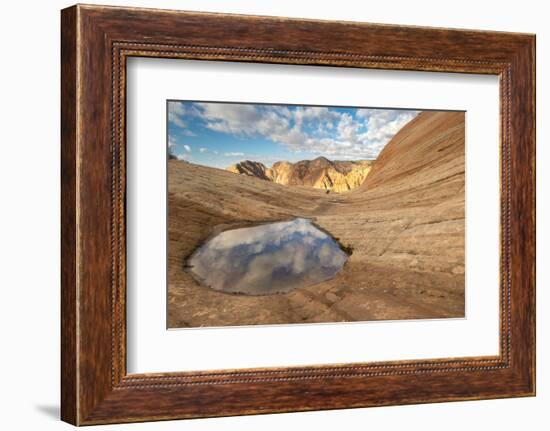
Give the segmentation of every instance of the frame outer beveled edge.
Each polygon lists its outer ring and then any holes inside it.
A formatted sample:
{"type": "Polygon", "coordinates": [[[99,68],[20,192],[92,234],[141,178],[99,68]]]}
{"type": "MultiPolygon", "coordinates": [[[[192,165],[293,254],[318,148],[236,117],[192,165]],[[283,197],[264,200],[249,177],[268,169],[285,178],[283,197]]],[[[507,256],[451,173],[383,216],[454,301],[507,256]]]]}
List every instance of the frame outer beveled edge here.
{"type": "Polygon", "coordinates": [[[78,83],[79,47],[79,6],[72,6],[61,11],[61,173],[61,316],[61,368],[60,372],[61,388],[60,416],[62,420],[75,425],[80,423],[79,411],[78,326],[78,270],[77,266],[78,252],[78,177],[78,97],[79,87],[78,83]]]}

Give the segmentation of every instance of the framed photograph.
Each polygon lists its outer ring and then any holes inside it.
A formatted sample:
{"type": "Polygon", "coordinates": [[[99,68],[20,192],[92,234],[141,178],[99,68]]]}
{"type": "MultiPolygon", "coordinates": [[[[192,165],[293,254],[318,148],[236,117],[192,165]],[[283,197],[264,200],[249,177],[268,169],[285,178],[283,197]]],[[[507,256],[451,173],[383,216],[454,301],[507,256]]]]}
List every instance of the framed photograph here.
{"type": "Polygon", "coordinates": [[[535,395],[535,35],[523,34],[81,5],[62,10],[62,156],[62,420],[82,425],[528,396],[535,395]]]}

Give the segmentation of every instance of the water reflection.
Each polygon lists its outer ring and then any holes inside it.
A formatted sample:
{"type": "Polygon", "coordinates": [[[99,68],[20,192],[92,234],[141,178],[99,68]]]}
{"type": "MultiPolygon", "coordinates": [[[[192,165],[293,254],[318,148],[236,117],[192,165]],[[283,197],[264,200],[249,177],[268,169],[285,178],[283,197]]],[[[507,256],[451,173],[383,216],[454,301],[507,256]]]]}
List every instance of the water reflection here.
{"type": "Polygon", "coordinates": [[[264,295],[287,292],[299,287],[315,284],[333,277],[343,266],[348,257],[332,237],[317,228],[307,219],[298,218],[291,221],[266,224],[254,227],[230,230],[221,233],[206,242],[188,259],[187,264],[190,271],[205,285],[219,291],[252,295],[264,295]]]}

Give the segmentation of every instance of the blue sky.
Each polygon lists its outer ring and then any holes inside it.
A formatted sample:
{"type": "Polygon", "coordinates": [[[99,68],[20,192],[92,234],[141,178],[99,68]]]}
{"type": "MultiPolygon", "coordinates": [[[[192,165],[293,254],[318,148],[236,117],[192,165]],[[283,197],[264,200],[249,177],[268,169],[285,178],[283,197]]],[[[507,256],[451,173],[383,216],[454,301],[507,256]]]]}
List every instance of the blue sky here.
{"type": "Polygon", "coordinates": [[[168,101],[168,140],[170,151],[179,158],[198,164],[221,168],[225,168],[242,160],[255,160],[270,166],[277,161],[286,160],[292,162],[324,156],[332,160],[375,159],[386,144],[404,125],[417,115],[418,111],[404,110],[277,105],[199,102],[168,101]]]}

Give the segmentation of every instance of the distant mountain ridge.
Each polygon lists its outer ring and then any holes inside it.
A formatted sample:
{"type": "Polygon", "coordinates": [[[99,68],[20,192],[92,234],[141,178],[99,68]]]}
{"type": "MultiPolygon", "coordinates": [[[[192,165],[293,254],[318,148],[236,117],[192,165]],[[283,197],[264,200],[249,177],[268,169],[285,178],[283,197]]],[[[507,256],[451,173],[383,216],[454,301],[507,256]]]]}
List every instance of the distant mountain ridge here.
{"type": "Polygon", "coordinates": [[[294,163],[284,161],[276,162],[270,169],[260,162],[245,160],[226,168],[229,172],[250,176],[284,185],[297,186],[307,186],[339,193],[348,191],[360,186],[365,180],[373,165],[374,161],[370,160],[346,161],[332,161],[324,157],[319,157],[312,160],[305,160],[294,163]]]}

